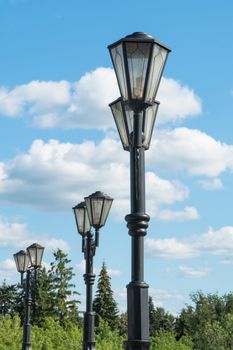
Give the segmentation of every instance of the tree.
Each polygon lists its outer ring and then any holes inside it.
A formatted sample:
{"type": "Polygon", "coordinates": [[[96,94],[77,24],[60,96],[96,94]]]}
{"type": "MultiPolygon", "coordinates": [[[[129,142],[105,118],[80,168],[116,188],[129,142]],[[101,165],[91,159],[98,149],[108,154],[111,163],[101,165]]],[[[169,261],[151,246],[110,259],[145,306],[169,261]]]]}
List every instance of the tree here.
{"type": "Polygon", "coordinates": [[[41,268],[43,269],[38,269],[36,273],[35,278],[32,283],[34,283],[34,287],[33,289],[34,293],[32,294],[33,298],[32,317],[32,323],[40,326],[43,324],[45,317],[52,317],[53,313],[53,305],[52,301],[53,291],[52,289],[53,285],[53,280],[51,274],[48,273],[45,268],[41,268]]]}
{"type": "Polygon", "coordinates": [[[155,328],[156,320],[156,312],[152,297],[150,295],[149,297],[149,328],[150,336],[151,336],[155,335],[155,331],[156,329],[155,330],[156,326],[155,328]]]}
{"type": "Polygon", "coordinates": [[[170,314],[166,312],[165,311],[162,307],[159,307],[155,308],[152,297],[150,295],[149,297],[149,313],[150,331],[150,335],[153,336],[160,330],[171,331],[173,330],[174,322],[174,317],[170,314]]]}
{"type": "Polygon", "coordinates": [[[118,315],[118,309],[117,304],[113,296],[113,292],[111,288],[111,279],[108,274],[105,262],[103,262],[102,267],[100,272],[97,286],[97,290],[95,298],[93,302],[93,308],[96,313],[96,324],[98,327],[101,318],[108,323],[112,330],[117,327],[118,315]]]}
{"type": "Polygon", "coordinates": [[[127,332],[128,318],[127,312],[124,312],[120,314],[118,318],[118,331],[120,336],[126,336],[127,332]]]}
{"type": "Polygon", "coordinates": [[[49,294],[50,295],[51,311],[52,316],[54,319],[59,321],[61,325],[65,325],[65,321],[69,320],[77,323],[79,319],[78,314],[78,308],[79,300],[73,299],[78,293],[74,291],[75,285],[71,281],[74,275],[73,267],[67,265],[72,261],[68,259],[67,255],[59,249],[54,253],[55,261],[51,263],[51,267],[48,273],[51,285],[51,288],[49,294]]]}
{"type": "Polygon", "coordinates": [[[16,311],[16,310],[18,303],[18,296],[19,292],[17,286],[15,285],[7,285],[5,280],[0,287],[0,314],[4,316],[9,315],[12,317],[16,311]]]}

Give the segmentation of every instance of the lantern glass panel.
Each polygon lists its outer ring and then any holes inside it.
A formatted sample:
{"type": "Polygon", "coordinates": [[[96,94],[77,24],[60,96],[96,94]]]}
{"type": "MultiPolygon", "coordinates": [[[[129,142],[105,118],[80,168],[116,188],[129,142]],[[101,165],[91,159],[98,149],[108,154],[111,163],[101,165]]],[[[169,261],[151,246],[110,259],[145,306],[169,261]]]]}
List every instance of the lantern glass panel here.
{"type": "Polygon", "coordinates": [[[90,224],[86,207],[85,208],[85,204],[83,201],[83,206],[81,206],[77,205],[77,206],[73,208],[76,220],[78,231],[80,234],[84,234],[90,231],[90,224]]]}
{"type": "Polygon", "coordinates": [[[144,134],[143,146],[146,148],[144,149],[149,149],[150,144],[154,126],[155,121],[159,104],[160,103],[155,102],[155,103],[153,106],[149,107],[144,111],[143,122],[143,136],[144,134]]]}
{"type": "Polygon", "coordinates": [[[131,99],[143,99],[146,78],[151,47],[152,43],[145,43],[130,42],[126,43],[125,42],[129,74],[131,91],[131,99]]]}
{"type": "Polygon", "coordinates": [[[111,105],[110,105],[115,122],[116,125],[119,133],[122,144],[124,149],[129,149],[129,142],[126,122],[124,114],[124,106],[122,106],[122,101],[119,101],[115,103],[111,105]]]}
{"type": "Polygon", "coordinates": [[[25,273],[27,269],[29,264],[29,257],[27,253],[24,251],[22,250],[15,254],[14,253],[14,258],[16,265],[17,271],[23,273],[24,271],[25,273]]]}
{"type": "Polygon", "coordinates": [[[165,66],[167,56],[169,51],[162,47],[156,44],[153,45],[153,50],[151,64],[149,77],[148,82],[147,91],[145,99],[146,101],[153,102],[155,99],[158,88],[162,74],[164,66],[165,66]]]}
{"type": "Polygon", "coordinates": [[[125,109],[126,115],[126,121],[128,129],[129,135],[129,141],[131,142],[132,135],[134,128],[134,111],[126,107],[125,109]]]}
{"type": "Polygon", "coordinates": [[[104,199],[102,198],[94,197],[92,198],[87,198],[87,203],[86,201],[88,211],[91,215],[89,218],[92,226],[100,226],[100,223],[103,206],[104,199]]]}
{"type": "Polygon", "coordinates": [[[100,222],[100,226],[104,226],[108,216],[109,212],[110,211],[113,200],[112,198],[105,198],[103,205],[103,208],[100,222]]]}
{"type": "Polygon", "coordinates": [[[114,47],[112,47],[110,51],[115,70],[119,86],[122,97],[126,100],[128,99],[127,86],[125,72],[125,66],[124,62],[123,47],[121,42],[120,44],[114,47]]]}
{"type": "Polygon", "coordinates": [[[29,255],[30,261],[32,266],[36,268],[41,266],[42,258],[44,250],[44,247],[43,247],[36,243],[33,244],[27,248],[27,251],[29,255]]]}
{"type": "Polygon", "coordinates": [[[106,221],[111,205],[107,204],[110,202],[112,203],[113,199],[107,195],[100,191],[98,191],[87,197],[85,197],[85,201],[91,226],[92,226],[96,229],[98,229],[104,225],[106,221]]]}

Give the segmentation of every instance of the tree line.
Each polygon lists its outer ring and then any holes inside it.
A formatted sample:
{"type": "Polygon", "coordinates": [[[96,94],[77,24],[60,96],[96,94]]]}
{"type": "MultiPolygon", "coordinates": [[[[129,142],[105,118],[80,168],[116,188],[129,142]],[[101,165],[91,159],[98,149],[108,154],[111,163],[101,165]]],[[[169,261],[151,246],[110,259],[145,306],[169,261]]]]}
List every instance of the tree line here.
{"type": "MultiPolygon", "coordinates": [[[[173,315],[161,307],[156,307],[152,297],[149,297],[149,307],[150,333],[152,341],[151,350],[233,350],[233,293],[220,296],[216,294],[206,294],[199,291],[191,294],[191,303],[183,308],[179,315],[173,315]]],[[[33,336],[37,345],[33,345],[34,349],[44,350],[63,349],[78,349],[77,344],[81,349],[82,327],[82,318],[80,314],[80,306],[79,295],[72,281],[74,276],[73,267],[69,265],[71,261],[63,251],[57,250],[54,254],[54,260],[47,271],[44,267],[39,269],[33,279],[32,312],[33,336]],[[63,340],[57,341],[52,334],[52,328],[63,340]]],[[[96,327],[97,349],[113,350],[121,348],[123,340],[127,338],[127,313],[120,313],[111,288],[111,280],[104,262],[98,277],[97,289],[93,304],[96,315],[96,327]]],[[[3,282],[0,288],[0,319],[1,325],[0,350],[14,349],[13,345],[4,347],[11,338],[8,332],[15,334],[11,342],[19,342],[22,329],[23,315],[23,298],[24,290],[21,284],[11,285],[3,282]]]]}

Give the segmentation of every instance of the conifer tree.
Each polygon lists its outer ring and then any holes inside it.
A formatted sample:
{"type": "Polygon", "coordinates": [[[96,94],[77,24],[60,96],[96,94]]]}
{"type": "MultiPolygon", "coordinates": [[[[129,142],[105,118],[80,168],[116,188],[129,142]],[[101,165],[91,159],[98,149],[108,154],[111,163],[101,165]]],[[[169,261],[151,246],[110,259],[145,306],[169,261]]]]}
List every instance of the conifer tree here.
{"type": "Polygon", "coordinates": [[[150,335],[153,336],[160,330],[171,331],[173,330],[174,326],[174,316],[168,313],[161,307],[159,307],[155,308],[152,297],[150,295],[149,297],[149,313],[150,331],[150,335]]]}
{"type": "Polygon", "coordinates": [[[31,282],[34,284],[32,296],[33,296],[32,314],[32,323],[40,326],[43,324],[45,317],[53,317],[52,290],[52,282],[53,280],[51,275],[47,272],[45,268],[41,268],[36,271],[35,279],[31,282]]]}
{"type": "Polygon", "coordinates": [[[17,302],[18,298],[18,290],[16,285],[7,285],[5,279],[0,287],[0,314],[4,316],[9,315],[12,317],[16,311],[17,302]]]}
{"type": "Polygon", "coordinates": [[[93,302],[93,308],[96,313],[96,325],[99,325],[100,318],[107,322],[112,330],[117,327],[118,321],[118,309],[117,304],[113,296],[113,292],[111,288],[111,279],[108,274],[105,262],[103,262],[98,281],[96,294],[95,298],[93,302]]]}
{"type": "Polygon", "coordinates": [[[54,253],[55,261],[51,263],[51,267],[48,273],[51,280],[50,301],[51,302],[52,316],[54,319],[59,321],[61,325],[65,325],[65,321],[69,320],[74,322],[78,322],[78,308],[79,300],[73,299],[75,295],[80,294],[74,291],[75,285],[71,282],[74,275],[73,267],[69,266],[70,261],[66,254],[59,249],[54,253]]]}

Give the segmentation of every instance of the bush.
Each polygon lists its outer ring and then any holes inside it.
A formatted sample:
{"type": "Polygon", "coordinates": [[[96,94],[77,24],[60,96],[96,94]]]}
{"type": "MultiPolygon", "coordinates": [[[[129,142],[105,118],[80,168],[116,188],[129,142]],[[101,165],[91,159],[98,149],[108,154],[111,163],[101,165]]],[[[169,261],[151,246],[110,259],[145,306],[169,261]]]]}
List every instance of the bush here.
{"type": "Polygon", "coordinates": [[[176,340],[175,335],[173,332],[169,332],[162,330],[160,330],[155,338],[152,338],[152,343],[151,350],[192,350],[193,348],[191,340],[187,337],[182,338],[178,341],[176,340]]]}

